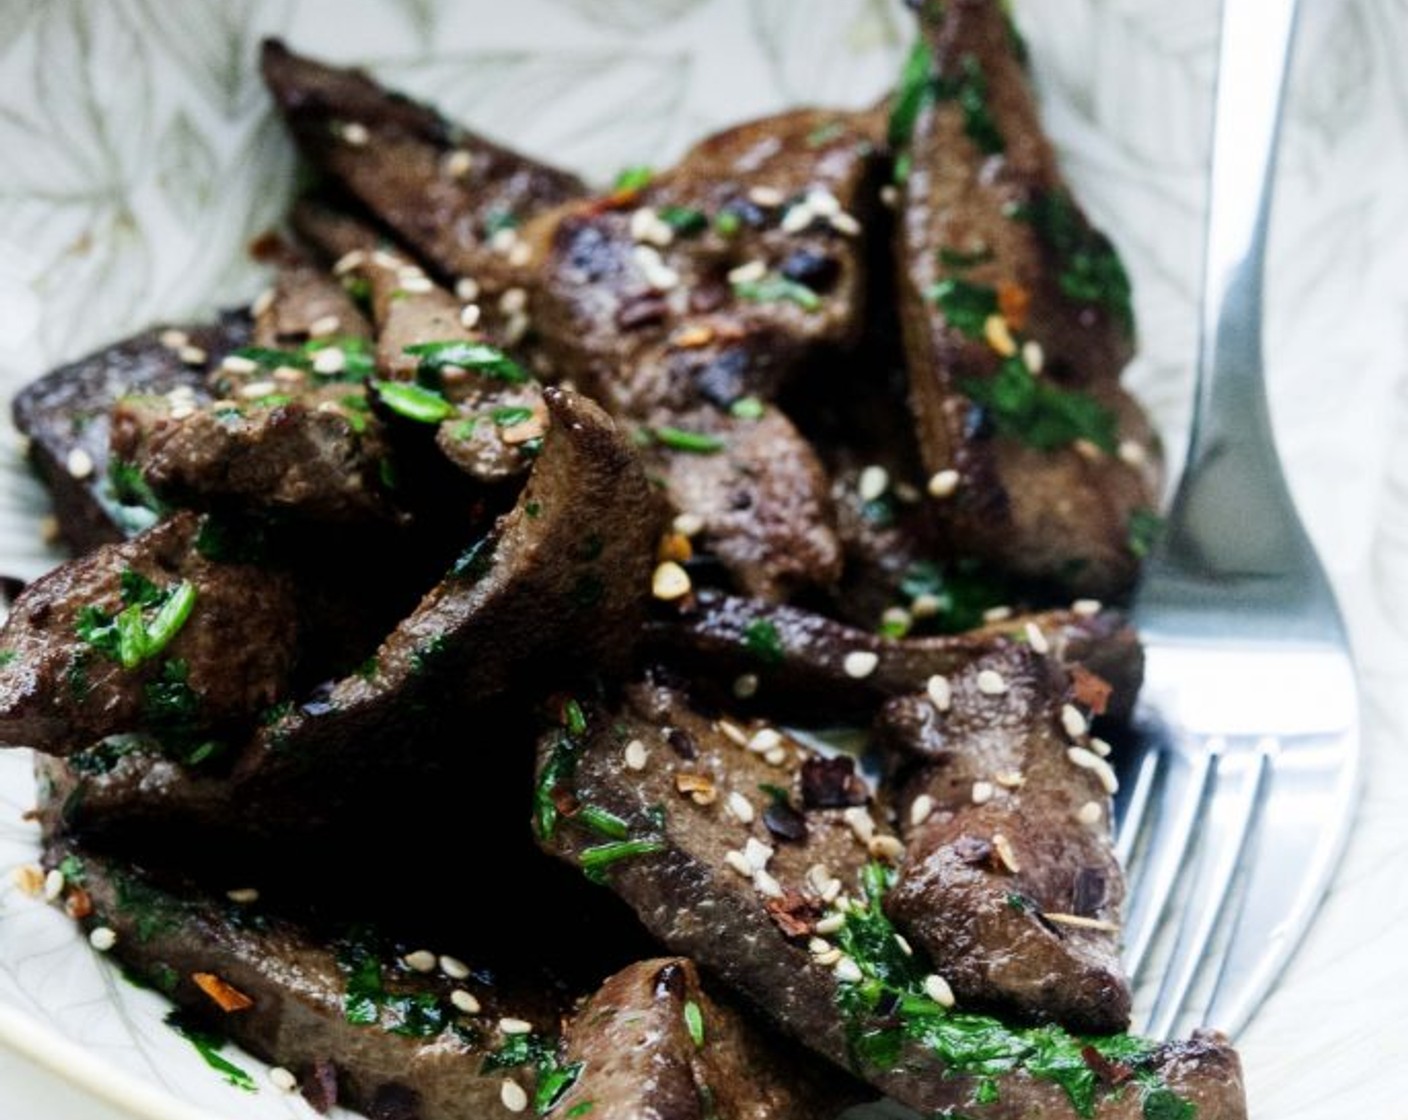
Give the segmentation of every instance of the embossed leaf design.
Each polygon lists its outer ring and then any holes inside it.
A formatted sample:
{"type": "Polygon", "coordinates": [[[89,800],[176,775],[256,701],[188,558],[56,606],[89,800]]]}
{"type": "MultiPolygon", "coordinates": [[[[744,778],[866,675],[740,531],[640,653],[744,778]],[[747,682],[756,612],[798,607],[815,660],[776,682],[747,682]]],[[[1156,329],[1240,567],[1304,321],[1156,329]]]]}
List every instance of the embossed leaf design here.
{"type": "Polygon", "coordinates": [[[592,24],[628,32],[642,32],[652,30],[674,21],[701,5],[706,0],[553,0],[562,7],[572,10],[592,24]]]}
{"type": "Polygon", "coordinates": [[[788,0],[751,0],[749,16],[782,98],[791,102],[857,107],[883,94],[894,80],[903,50],[913,38],[913,19],[894,0],[832,0],[821,12],[816,5],[788,0]]]}
{"type": "Polygon", "coordinates": [[[211,107],[227,117],[237,117],[261,103],[266,95],[254,64],[261,35],[275,32],[287,23],[290,0],[220,0],[216,3],[171,3],[164,0],[128,0],[133,6],[133,17],[143,34],[159,44],[164,55],[179,67],[184,77],[211,107]]]}

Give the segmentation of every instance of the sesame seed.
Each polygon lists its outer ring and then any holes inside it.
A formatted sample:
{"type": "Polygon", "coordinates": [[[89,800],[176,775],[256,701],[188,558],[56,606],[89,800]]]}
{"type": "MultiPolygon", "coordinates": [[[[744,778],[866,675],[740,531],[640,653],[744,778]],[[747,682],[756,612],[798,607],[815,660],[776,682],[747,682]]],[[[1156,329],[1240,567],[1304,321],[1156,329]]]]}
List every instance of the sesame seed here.
{"type": "Polygon", "coordinates": [[[1061,723],[1066,734],[1072,739],[1079,740],[1088,733],[1088,723],[1084,715],[1073,704],[1067,703],[1061,708],[1061,723]]]}
{"type": "Polygon", "coordinates": [[[984,623],[994,623],[1004,621],[1011,618],[1013,613],[1012,607],[1003,605],[1005,606],[995,606],[984,611],[982,616],[984,623]]]}
{"type": "Polygon", "coordinates": [[[99,952],[107,952],[115,946],[118,938],[116,933],[112,928],[105,926],[97,926],[90,933],[88,939],[92,948],[99,952]]]}
{"type": "Polygon", "coordinates": [[[467,978],[470,974],[470,969],[465,963],[456,958],[446,955],[441,955],[438,960],[440,970],[449,978],[459,980],[467,978]]]}
{"type": "Polygon", "coordinates": [[[240,388],[236,393],[241,399],[256,399],[276,392],[277,386],[272,380],[261,380],[248,383],[240,388]]]}
{"type": "Polygon", "coordinates": [[[402,963],[415,972],[428,973],[434,970],[437,964],[437,956],[428,950],[420,949],[407,954],[402,959],[402,963]]]}
{"type": "Polygon", "coordinates": [[[1071,443],[1075,451],[1084,459],[1089,462],[1097,462],[1104,458],[1104,452],[1096,443],[1084,438],[1078,438],[1071,443]]]}
{"type": "Polygon", "coordinates": [[[442,168],[445,174],[454,178],[461,178],[469,173],[473,165],[473,157],[471,153],[462,149],[456,149],[445,156],[442,163],[442,168]]]}
{"type": "Polygon", "coordinates": [[[191,366],[201,366],[206,362],[208,357],[207,353],[203,348],[189,344],[179,349],[177,353],[180,360],[185,364],[191,366]]]}
{"type": "Polygon", "coordinates": [[[1050,653],[1050,644],[1045,634],[1035,622],[1029,621],[1025,625],[1025,633],[1031,648],[1036,653],[1043,655],[1050,653]]]}
{"type": "Polygon", "coordinates": [[[506,255],[519,243],[520,239],[516,229],[509,227],[496,230],[489,239],[490,248],[495,252],[506,255]]]}
{"type": "Polygon", "coordinates": [[[864,468],[860,473],[858,481],[858,495],[864,501],[873,501],[881,497],[888,488],[890,479],[888,471],[882,466],[876,465],[871,465],[864,468]]]}
{"type": "Polygon", "coordinates": [[[770,208],[775,208],[783,204],[784,197],[781,191],[769,186],[759,185],[751,188],[748,192],[748,199],[759,207],[770,208]]]}
{"type": "Polygon", "coordinates": [[[905,848],[899,839],[890,835],[875,835],[867,844],[868,851],[873,858],[889,862],[896,862],[903,854],[905,848]]]}
{"type": "Polygon", "coordinates": [[[938,596],[928,592],[923,592],[911,601],[910,610],[913,617],[917,619],[929,618],[938,614],[942,604],[938,596]]]}
{"type": "Polygon", "coordinates": [[[425,294],[434,291],[434,283],[427,277],[421,273],[409,274],[403,273],[398,280],[398,286],[402,291],[413,294],[425,294]]]}
{"type": "Polygon", "coordinates": [[[516,267],[522,267],[528,264],[532,258],[532,246],[525,241],[519,240],[510,247],[507,257],[508,263],[516,267]]]}
{"type": "Polygon", "coordinates": [[[1075,815],[1078,822],[1086,826],[1094,826],[1100,824],[1104,816],[1104,810],[1099,802],[1092,800],[1083,804],[1077,811],[1075,815]]]}
{"type": "Polygon", "coordinates": [[[26,864],[15,868],[12,874],[12,879],[15,885],[21,892],[30,897],[37,898],[45,888],[45,875],[43,869],[35,864],[26,864]]]}
{"type": "Polygon", "coordinates": [[[926,822],[935,809],[935,803],[933,797],[926,792],[916,797],[910,806],[909,819],[911,826],[919,826],[926,822]]]}
{"type": "Polygon", "coordinates": [[[885,184],[880,191],[880,199],[883,205],[889,208],[893,208],[898,204],[900,195],[897,187],[892,184],[885,184]]]}
{"type": "Polygon", "coordinates": [[[829,218],[841,213],[841,203],[828,189],[817,187],[809,190],[806,196],[806,202],[816,214],[829,218]]]}
{"type": "Polygon", "coordinates": [[[749,865],[754,870],[761,870],[765,868],[775,853],[773,848],[754,837],[749,837],[743,850],[743,854],[749,865]]]}
{"type": "Polygon", "coordinates": [[[335,275],[342,276],[365,264],[368,258],[364,250],[354,249],[345,254],[336,261],[332,270],[335,275]]]}
{"type": "Polygon", "coordinates": [[[1001,314],[992,314],[987,317],[984,323],[984,336],[990,347],[1002,357],[1011,357],[1017,353],[1017,344],[1011,333],[1007,320],[1001,314]]]}
{"type": "Polygon", "coordinates": [[[816,212],[805,200],[794,204],[787,210],[780,225],[783,232],[788,233],[798,233],[808,228],[818,216],[816,212]]]}
{"type": "Polygon", "coordinates": [[[852,215],[843,211],[830,217],[829,222],[833,229],[846,236],[855,236],[859,234],[862,228],[860,222],[852,215]]]}
{"type": "Polygon", "coordinates": [[[1072,747],[1067,750],[1067,758],[1079,768],[1093,772],[1107,793],[1113,795],[1118,790],[1118,780],[1113,769],[1107,761],[1092,751],[1082,747],[1072,747]]]}
{"type": "Polygon", "coordinates": [[[692,590],[692,583],[688,574],[682,566],[674,561],[665,561],[656,567],[652,576],[652,593],[655,598],[664,601],[673,601],[686,595],[692,590]]]}
{"type": "Polygon", "coordinates": [[[877,654],[871,651],[857,650],[847,654],[843,663],[844,673],[854,679],[862,679],[871,675],[878,665],[879,658],[877,654]]]}
{"type": "Polygon", "coordinates": [[[894,933],[894,941],[904,955],[910,957],[914,956],[914,951],[908,940],[898,933],[894,933]]]}
{"type": "Polygon", "coordinates": [[[937,472],[930,477],[927,484],[927,490],[930,496],[939,499],[951,496],[957,489],[960,479],[958,471],[951,469],[945,469],[937,472]]]}
{"type": "Polygon", "coordinates": [[[1100,613],[1103,604],[1097,599],[1079,599],[1072,603],[1070,609],[1073,614],[1082,617],[1092,617],[1100,613]]]}
{"type": "Polygon", "coordinates": [[[896,629],[902,633],[908,631],[913,623],[913,617],[907,609],[897,606],[887,607],[882,613],[881,622],[886,627],[896,629]]]}
{"type": "Polygon", "coordinates": [[[692,538],[702,532],[705,527],[704,519],[698,514],[686,512],[677,515],[672,522],[672,527],[674,531],[686,537],[692,538]]]}
{"type": "Polygon", "coordinates": [[[779,746],[782,742],[782,737],[778,731],[768,726],[756,731],[748,741],[748,749],[754,753],[765,754],[779,746]]]}
{"type": "Polygon", "coordinates": [[[955,1003],[955,997],[950,985],[944,978],[936,974],[930,974],[923,980],[923,988],[927,996],[936,1003],[946,1008],[952,1008],[955,1003]]]}
{"type": "Polygon", "coordinates": [[[735,678],[731,688],[734,696],[740,699],[747,699],[756,695],[759,687],[759,677],[753,673],[744,673],[735,678]]]}
{"type": "Polygon", "coordinates": [[[732,791],[727,798],[726,805],[728,811],[741,823],[747,825],[753,822],[756,814],[752,803],[742,794],[737,791],[732,791]]]}
{"type": "Polygon", "coordinates": [[[834,964],[834,972],[837,979],[842,982],[853,983],[859,983],[865,976],[857,964],[851,957],[843,956],[834,964]]]}
{"type": "Polygon", "coordinates": [[[1016,789],[1024,785],[1025,779],[1020,771],[1000,771],[994,775],[994,781],[1005,788],[1016,789]]]}
{"type": "Polygon", "coordinates": [[[1040,344],[1034,340],[1028,340],[1022,345],[1021,352],[1023,362],[1031,373],[1039,374],[1044,366],[1044,352],[1040,344]]]}
{"type": "Polygon", "coordinates": [[[327,347],[316,352],[312,361],[312,366],[315,372],[325,375],[334,375],[342,372],[347,364],[344,351],[338,347],[327,347]]]}
{"type": "Polygon", "coordinates": [[[162,346],[169,350],[178,351],[189,344],[189,335],[184,331],[179,329],[171,328],[162,331],[158,337],[162,346]]]}
{"type": "Polygon", "coordinates": [[[529,1102],[528,1094],[524,1088],[511,1078],[505,1078],[501,1085],[500,1092],[501,1102],[505,1108],[512,1112],[516,1113],[525,1111],[529,1102]]]}
{"type": "Polygon", "coordinates": [[[1120,442],[1117,449],[1118,458],[1127,465],[1138,467],[1143,466],[1147,461],[1147,453],[1143,445],[1132,439],[1128,439],[1120,442]]]}
{"type": "Polygon", "coordinates": [[[246,375],[255,373],[259,368],[258,363],[248,357],[232,354],[223,358],[220,367],[222,371],[238,375],[246,375]]]}
{"type": "Polygon", "coordinates": [[[711,805],[717,800],[718,792],[713,780],[705,775],[686,773],[678,773],[675,777],[676,792],[689,796],[694,803],[701,806],[711,805]]]}
{"type": "Polygon", "coordinates": [[[838,932],[845,927],[845,917],[840,914],[829,914],[816,922],[815,931],[819,934],[826,934],[838,932]]]}
{"type": "Polygon", "coordinates": [[[455,1008],[463,1013],[472,1015],[481,1012],[481,1002],[471,993],[463,989],[454,989],[450,995],[450,1001],[455,1008]]]}
{"type": "Polygon", "coordinates": [[[715,722],[715,727],[724,737],[737,746],[746,748],[749,740],[746,732],[735,724],[727,720],[721,719],[715,722]]]}
{"type": "Polygon", "coordinates": [[[1020,871],[1020,866],[1014,850],[1008,838],[1003,833],[995,833],[992,838],[993,847],[999,859],[1008,870],[1014,874],[1020,871]]]}
{"type": "Polygon", "coordinates": [[[273,288],[266,288],[255,298],[250,307],[251,314],[256,318],[264,315],[272,306],[275,299],[275,292],[273,288]]]}
{"type": "Polygon", "coordinates": [[[472,330],[478,326],[482,316],[482,310],[478,304],[472,303],[467,303],[461,309],[459,316],[461,326],[468,330],[472,330]]]}
{"type": "Polygon", "coordinates": [[[477,281],[470,277],[461,277],[456,282],[454,289],[455,297],[464,302],[471,302],[477,299],[480,293],[480,287],[477,281]]]}
{"type": "Polygon", "coordinates": [[[228,900],[240,905],[248,905],[259,901],[260,893],[256,888],[246,887],[227,890],[226,895],[228,900]]]}
{"type": "Polygon", "coordinates": [[[784,891],[776,879],[768,871],[759,869],[754,873],[753,880],[755,888],[760,894],[770,898],[783,898],[784,891]]]}
{"type": "Polygon", "coordinates": [[[862,806],[848,807],[843,812],[843,817],[857,839],[863,844],[868,845],[875,835],[875,823],[868,809],[862,806]]]}
{"type": "Polygon", "coordinates": [[[725,853],[724,861],[729,867],[742,877],[751,880],[753,875],[754,869],[742,852],[735,850],[730,850],[725,853]]]}
{"type": "Polygon", "coordinates": [[[904,481],[898,481],[894,483],[893,490],[897,499],[906,504],[915,504],[921,499],[920,491],[913,485],[904,481]]]}
{"type": "Polygon", "coordinates": [[[938,711],[946,712],[950,709],[952,700],[952,690],[951,685],[947,678],[941,675],[935,674],[929,678],[926,684],[926,692],[930,700],[938,711]]]}
{"type": "Polygon", "coordinates": [[[47,544],[56,544],[60,539],[61,534],[58,518],[50,513],[40,517],[39,526],[39,534],[42,541],[47,544]]]}
{"type": "Polygon", "coordinates": [[[815,957],[815,963],[824,967],[831,967],[837,964],[842,959],[844,955],[840,949],[833,949],[828,953],[815,957]]]}
{"type": "Polygon", "coordinates": [[[359,122],[349,122],[342,125],[340,132],[341,139],[349,145],[358,147],[366,145],[371,137],[367,128],[359,122]]]}
{"type": "Polygon", "coordinates": [[[833,878],[827,866],[818,862],[807,869],[805,877],[807,883],[816,893],[820,894],[833,878]]]}
{"type": "Polygon", "coordinates": [[[503,328],[502,335],[504,344],[513,345],[520,341],[526,335],[529,325],[529,320],[526,315],[521,313],[509,317],[503,328]]]}
{"type": "Polygon", "coordinates": [[[1093,736],[1089,740],[1089,748],[1102,758],[1108,758],[1112,752],[1113,748],[1106,740],[1093,736]]]}
{"type": "Polygon", "coordinates": [[[1100,932],[1118,932],[1120,928],[1117,924],[1109,921],[1072,914],[1057,912],[1043,912],[1042,917],[1048,921],[1058,924],[1100,932]]]}
{"type": "Polygon", "coordinates": [[[371,259],[377,266],[385,269],[400,270],[403,266],[403,260],[400,256],[379,248],[372,253],[371,259]]]}
{"type": "Polygon", "coordinates": [[[268,1080],[274,1088],[283,1093],[292,1093],[297,1089],[298,1083],[294,1073],[283,1067],[272,1067],[268,1073],[268,1080]]]}
{"type": "Polygon", "coordinates": [[[46,873],[43,883],[43,894],[46,901],[52,902],[60,899],[66,884],[65,876],[62,870],[55,868],[46,873]]]}
{"type": "Polygon", "coordinates": [[[77,480],[85,479],[93,474],[95,465],[91,456],[83,447],[73,447],[66,457],[66,468],[71,477],[77,480]]]}
{"type": "Polygon", "coordinates": [[[649,755],[648,749],[640,739],[633,739],[627,743],[624,752],[624,761],[627,768],[634,771],[641,771],[645,769],[649,755]]]}
{"type": "Polygon", "coordinates": [[[638,241],[649,241],[648,235],[653,226],[659,219],[657,214],[653,208],[641,207],[632,212],[628,224],[628,228],[633,240],[638,241]]]}
{"type": "Polygon", "coordinates": [[[770,765],[777,767],[781,767],[785,765],[788,757],[785,748],[781,747],[777,747],[763,755],[765,761],[770,765]]]}
{"type": "Polygon", "coordinates": [[[271,376],[278,383],[282,385],[295,385],[302,384],[306,379],[304,371],[296,367],[284,365],[280,365],[273,370],[271,376]]]}
{"type": "Polygon", "coordinates": [[[1008,689],[1008,684],[1001,674],[995,670],[985,669],[979,672],[977,676],[977,686],[980,692],[993,696],[1004,694],[1008,689]]]}
{"type": "Polygon", "coordinates": [[[971,799],[974,804],[979,805],[985,804],[992,799],[996,791],[993,784],[984,780],[980,780],[973,783],[971,791],[971,799]]]}
{"type": "Polygon", "coordinates": [[[531,1033],[533,1029],[532,1024],[521,1019],[505,1017],[500,1019],[497,1024],[500,1032],[506,1035],[519,1035],[531,1033]]]}
{"type": "Polygon", "coordinates": [[[808,949],[811,954],[815,956],[824,955],[831,952],[833,947],[831,943],[820,937],[812,937],[808,944],[808,949]]]}
{"type": "Polygon", "coordinates": [[[335,315],[327,315],[319,318],[310,323],[307,329],[309,336],[313,338],[325,337],[335,333],[341,328],[341,319],[335,315]]]}
{"type": "Polygon", "coordinates": [[[731,284],[744,284],[756,282],[764,278],[767,273],[766,264],[760,260],[753,260],[730,270],[727,277],[731,284]]]}

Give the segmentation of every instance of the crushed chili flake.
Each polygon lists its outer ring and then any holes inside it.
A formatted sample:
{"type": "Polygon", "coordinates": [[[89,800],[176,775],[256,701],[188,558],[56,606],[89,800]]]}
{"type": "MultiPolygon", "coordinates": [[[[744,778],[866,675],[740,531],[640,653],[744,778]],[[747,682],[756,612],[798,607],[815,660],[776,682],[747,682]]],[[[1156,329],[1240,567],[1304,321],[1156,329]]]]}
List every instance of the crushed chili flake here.
{"type": "Polygon", "coordinates": [[[997,286],[997,299],[999,311],[1013,330],[1021,330],[1026,322],[1031,300],[1030,292],[1022,285],[1009,281],[1001,281],[997,286]]]}
{"type": "Polygon", "coordinates": [[[214,973],[192,973],[192,980],[204,993],[224,1011],[228,1013],[245,1010],[253,1006],[254,1000],[225,981],[214,973]]]}
{"type": "Polygon", "coordinates": [[[71,886],[63,903],[65,912],[73,920],[81,920],[90,916],[94,912],[91,897],[87,891],[81,887],[71,886]]]}
{"type": "Polygon", "coordinates": [[[1087,1045],[1082,1048],[1081,1056],[1086,1065],[1102,1083],[1112,1086],[1124,1084],[1134,1076],[1134,1069],[1125,1063],[1105,1057],[1095,1047],[1087,1045]]]}
{"type": "Polygon", "coordinates": [[[764,903],[768,915],[787,937],[794,939],[809,938],[815,931],[816,924],[823,915],[824,908],[820,901],[809,897],[798,891],[789,888],[784,890],[781,897],[765,898],[764,903]]]}
{"type": "Polygon", "coordinates": [[[1103,715],[1107,709],[1113,686],[1101,677],[1079,664],[1074,664],[1071,669],[1073,697],[1076,702],[1085,706],[1094,715],[1103,715]]]}

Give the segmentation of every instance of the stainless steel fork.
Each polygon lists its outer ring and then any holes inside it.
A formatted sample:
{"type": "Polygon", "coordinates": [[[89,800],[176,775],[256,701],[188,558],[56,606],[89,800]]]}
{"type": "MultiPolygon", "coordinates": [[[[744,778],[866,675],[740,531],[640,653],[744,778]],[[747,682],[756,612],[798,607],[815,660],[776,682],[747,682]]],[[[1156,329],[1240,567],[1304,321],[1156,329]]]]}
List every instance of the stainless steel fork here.
{"type": "Polygon", "coordinates": [[[1246,1024],[1295,950],[1328,884],[1350,826],[1356,793],[1359,743],[1357,690],[1345,630],[1327,579],[1293,507],[1274,448],[1264,390],[1261,344],[1263,262],[1280,106],[1296,13],[1295,0],[1224,0],[1195,409],[1186,468],[1136,600],[1135,617],[1148,650],[1145,700],[1120,806],[1118,845],[1131,873],[1126,959],[1136,986],[1136,1026],[1159,1038],[1205,1023],[1235,1034],[1246,1024]]]}

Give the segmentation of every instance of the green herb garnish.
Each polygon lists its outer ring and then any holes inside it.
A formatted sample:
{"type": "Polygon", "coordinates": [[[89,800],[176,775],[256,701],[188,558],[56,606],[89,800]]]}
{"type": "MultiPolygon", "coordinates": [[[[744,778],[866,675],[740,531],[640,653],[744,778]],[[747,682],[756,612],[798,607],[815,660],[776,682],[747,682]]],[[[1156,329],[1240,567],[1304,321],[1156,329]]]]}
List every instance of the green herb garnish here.
{"type": "Polygon", "coordinates": [[[575,1105],[564,1114],[567,1120],[576,1120],[581,1117],[585,1116],[592,1112],[595,1106],[595,1102],[591,1100],[587,1100],[575,1105]]]}
{"type": "Polygon", "coordinates": [[[729,410],[731,415],[739,419],[754,420],[760,419],[765,415],[766,407],[762,401],[756,397],[748,396],[735,400],[730,406],[729,410]]]}
{"type": "Polygon", "coordinates": [[[677,206],[661,207],[657,216],[679,236],[686,237],[700,233],[708,228],[708,219],[704,212],[694,208],[677,206]]]}
{"type": "Polygon", "coordinates": [[[1037,379],[1019,355],[1002,360],[995,374],[987,378],[964,378],[959,380],[959,389],[972,400],[986,409],[999,433],[1041,450],[1051,451],[1084,439],[1110,455],[1117,451],[1117,422],[1113,412],[1084,392],[1059,387],[1048,379],[1037,379]]]}
{"type": "Polygon", "coordinates": [[[960,62],[958,74],[941,74],[936,84],[937,95],[940,99],[956,101],[962,111],[965,134],[983,154],[997,154],[1005,150],[1005,141],[987,104],[987,81],[979,60],[973,54],[964,54],[960,62]]]}
{"type": "Polygon", "coordinates": [[[1063,293],[1075,301],[1099,306],[1113,316],[1128,337],[1133,335],[1134,325],[1131,284],[1127,273],[1113,245],[1105,235],[1091,226],[1066,189],[1055,189],[1037,195],[1030,203],[1015,210],[1014,217],[1029,221],[1056,259],[1058,285],[1063,293]]]}
{"type": "Polygon", "coordinates": [[[910,142],[917,119],[924,108],[932,102],[935,96],[933,59],[927,43],[921,38],[911,49],[904,62],[895,94],[888,126],[888,136],[891,147],[898,151],[910,142]]]}
{"type": "Polygon", "coordinates": [[[784,658],[784,649],[779,631],[774,623],[766,619],[755,619],[747,624],[743,630],[742,641],[745,649],[766,665],[773,666],[780,664],[784,658]]]}
{"type": "Polygon", "coordinates": [[[714,220],[714,227],[721,236],[732,237],[738,234],[742,227],[742,220],[739,214],[733,210],[723,210],[718,213],[714,220]]]}
{"type": "Polygon", "coordinates": [[[789,301],[809,312],[816,312],[822,305],[821,298],[809,287],[777,274],[771,274],[755,281],[739,281],[732,284],[733,293],[741,299],[764,303],[789,301]]]}
{"type": "Polygon", "coordinates": [[[654,169],[647,165],[634,165],[622,169],[618,174],[613,184],[613,190],[619,192],[631,192],[638,191],[648,186],[654,178],[654,169]]]}
{"type": "Polygon", "coordinates": [[[1131,510],[1127,522],[1128,546],[1132,554],[1139,558],[1145,557],[1151,549],[1158,536],[1163,524],[1163,519],[1152,509],[1142,507],[1131,510]]]}
{"type": "Polygon", "coordinates": [[[670,426],[662,426],[650,430],[650,435],[660,444],[675,450],[698,454],[712,454],[723,450],[727,444],[722,438],[706,433],[694,432],[670,426]]]}
{"type": "Polygon", "coordinates": [[[603,882],[606,869],[624,860],[660,852],[666,848],[664,842],[653,837],[605,843],[584,849],[577,855],[580,865],[587,878],[599,883],[603,882]]]}
{"type": "Polygon", "coordinates": [[[684,1003],[683,1016],[686,1028],[692,1041],[697,1048],[703,1047],[705,1040],[705,1030],[702,1012],[698,1004],[694,1000],[689,1000],[684,1003]]]}
{"type": "Polygon", "coordinates": [[[588,804],[580,807],[573,819],[595,832],[613,839],[624,840],[629,836],[629,827],[626,821],[617,815],[597,806],[588,804]]]}
{"type": "Polygon", "coordinates": [[[444,370],[450,368],[470,370],[483,376],[515,384],[527,383],[531,378],[520,365],[502,351],[485,343],[466,341],[444,341],[418,344],[406,347],[404,352],[419,359],[418,377],[423,381],[436,378],[444,370]]]}
{"type": "Polygon", "coordinates": [[[938,259],[944,266],[957,270],[964,270],[993,260],[995,255],[992,249],[987,247],[971,251],[962,251],[948,247],[941,247],[938,252],[938,259]]]}
{"type": "Polygon", "coordinates": [[[996,289],[985,285],[979,285],[954,277],[947,277],[932,285],[927,294],[929,300],[938,305],[949,325],[971,338],[981,338],[988,318],[999,311],[996,289]]]}
{"type": "Polygon", "coordinates": [[[501,427],[512,427],[526,422],[532,419],[534,415],[532,408],[517,406],[504,406],[492,410],[490,415],[495,425],[501,427]]]}
{"type": "Polygon", "coordinates": [[[114,615],[95,605],[81,607],[75,621],[75,631],[80,638],[129,671],[158,655],[176,636],[190,617],[197,597],[196,589],[188,580],[160,589],[144,576],[128,567],[120,575],[120,594],[124,607],[114,615]]]}
{"type": "Polygon", "coordinates": [[[396,413],[409,419],[423,423],[437,424],[454,415],[454,407],[439,393],[416,383],[384,381],[379,380],[371,383],[383,404],[396,413]]]}
{"type": "Polygon", "coordinates": [[[211,1032],[200,1029],[186,1022],[179,1011],[171,1011],[165,1018],[165,1023],[178,1034],[189,1042],[209,1067],[218,1072],[228,1084],[247,1092],[257,1092],[255,1082],[249,1073],[219,1054],[226,1044],[226,1040],[211,1032]]]}

